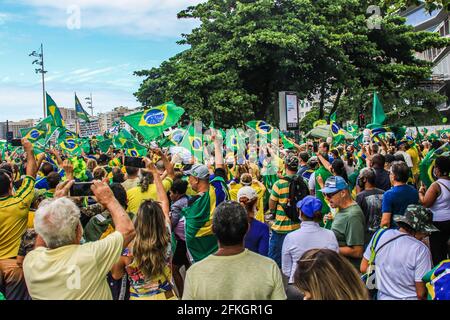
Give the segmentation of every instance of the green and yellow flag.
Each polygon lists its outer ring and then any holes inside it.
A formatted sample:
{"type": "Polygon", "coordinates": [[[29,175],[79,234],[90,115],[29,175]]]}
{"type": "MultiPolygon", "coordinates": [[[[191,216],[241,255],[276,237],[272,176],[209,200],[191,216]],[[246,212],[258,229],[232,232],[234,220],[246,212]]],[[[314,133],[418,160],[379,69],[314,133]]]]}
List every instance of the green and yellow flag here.
{"type": "Polygon", "coordinates": [[[164,130],[175,125],[183,114],[185,110],[183,108],[176,106],[174,102],[171,101],[164,104],[147,110],[122,117],[122,120],[129,124],[134,129],[142,135],[146,141],[152,141],[163,133],[164,130]]]}
{"type": "Polygon", "coordinates": [[[75,107],[76,113],[78,118],[86,122],[90,122],[89,116],[82,106],[75,92],[75,107]]]}
{"type": "Polygon", "coordinates": [[[54,126],[59,127],[64,127],[64,121],[62,117],[61,113],[55,102],[47,92],[46,94],[47,110],[47,114],[52,117],[53,123],[54,126]]]}
{"type": "Polygon", "coordinates": [[[59,131],[58,144],[61,149],[66,152],[71,156],[75,155],[79,155],[82,153],[82,149],[77,136],[76,133],[73,132],[64,128],[60,128],[59,131]]]}
{"type": "Polygon", "coordinates": [[[182,140],[178,146],[183,147],[189,151],[195,158],[199,163],[203,163],[203,137],[202,132],[198,132],[196,131],[194,126],[190,125],[186,131],[186,132],[182,140]]]}

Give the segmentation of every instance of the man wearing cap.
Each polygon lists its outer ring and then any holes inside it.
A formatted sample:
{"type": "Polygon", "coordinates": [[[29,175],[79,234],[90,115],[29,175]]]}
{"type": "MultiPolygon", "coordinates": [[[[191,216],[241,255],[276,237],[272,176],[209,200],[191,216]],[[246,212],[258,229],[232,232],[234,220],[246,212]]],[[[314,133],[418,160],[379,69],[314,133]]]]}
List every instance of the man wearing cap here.
{"type": "Polygon", "coordinates": [[[364,245],[364,215],[361,209],[351,197],[348,185],[342,177],[338,176],[332,176],[325,181],[325,186],[321,191],[329,203],[332,208],[339,209],[333,220],[331,228],[335,235],[339,245],[339,253],[346,257],[358,270],[363,253],[364,245]]]}
{"type": "Polygon", "coordinates": [[[322,210],[322,202],[318,199],[312,196],[307,196],[296,204],[300,214],[301,225],[300,229],[292,232],[287,235],[283,243],[282,252],[282,271],[285,276],[289,278],[287,293],[288,299],[292,298],[299,297],[298,290],[293,289],[294,277],[298,260],[302,257],[305,252],[311,249],[317,249],[326,248],[334,251],[339,252],[339,246],[335,234],[331,231],[320,227],[319,223],[322,219],[321,208],[322,210]]]}
{"type": "Polygon", "coordinates": [[[184,172],[189,178],[189,183],[192,189],[198,194],[190,199],[187,207],[183,209],[182,214],[185,218],[186,247],[191,258],[192,262],[197,262],[205,258],[209,255],[217,251],[218,247],[217,240],[212,229],[212,224],[213,212],[216,207],[225,200],[229,200],[230,197],[226,183],[226,174],[224,167],[222,153],[219,142],[214,138],[215,150],[215,171],[211,181],[208,166],[201,164],[194,164],[190,170],[184,172]]]}
{"type": "MultiPolygon", "coordinates": [[[[408,205],[404,216],[396,216],[394,219],[400,229],[388,229],[379,236],[379,240],[375,249],[378,250],[375,257],[376,271],[376,278],[378,290],[377,300],[424,300],[427,296],[426,284],[421,280],[432,267],[431,256],[430,249],[421,241],[429,234],[438,230],[432,223],[432,212],[420,205],[408,205]]],[[[371,254],[370,248],[374,239],[373,237],[364,254],[360,269],[364,274],[367,270],[369,261],[371,254]]]]}
{"type": "MultiPolygon", "coordinates": [[[[269,201],[269,209],[272,214],[275,214],[275,219],[271,228],[272,230],[269,245],[269,257],[276,261],[279,267],[281,268],[281,254],[283,242],[286,235],[291,232],[298,229],[300,226],[299,222],[292,221],[286,214],[284,211],[284,206],[288,203],[289,195],[289,186],[290,182],[296,175],[298,169],[299,161],[297,157],[293,155],[288,155],[285,160],[285,166],[286,176],[280,179],[273,185],[269,201]]],[[[306,184],[305,185],[305,191],[308,192],[306,184]]]]}

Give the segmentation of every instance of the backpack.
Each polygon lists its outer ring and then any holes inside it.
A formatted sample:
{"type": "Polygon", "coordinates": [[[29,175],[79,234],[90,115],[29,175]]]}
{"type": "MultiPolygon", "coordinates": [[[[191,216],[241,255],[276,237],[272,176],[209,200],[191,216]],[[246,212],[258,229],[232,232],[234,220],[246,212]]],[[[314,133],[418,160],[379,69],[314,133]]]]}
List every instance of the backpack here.
{"type": "Polygon", "coordinates": [[[290,218],[295,224],[300,222],[297,206],[298,201],[302,200],[305,196],[309,195],[309,190],[303,178],[297,175],[293,177],[285,177],[284,179],[289,182],[289,194],[287,203],[283,207],[286,216],[290,218]]]}

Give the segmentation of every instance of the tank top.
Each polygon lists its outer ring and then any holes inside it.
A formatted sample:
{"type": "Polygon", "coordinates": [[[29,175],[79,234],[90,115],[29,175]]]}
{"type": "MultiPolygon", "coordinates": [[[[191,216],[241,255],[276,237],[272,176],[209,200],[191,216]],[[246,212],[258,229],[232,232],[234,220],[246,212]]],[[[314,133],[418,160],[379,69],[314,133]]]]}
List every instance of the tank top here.
{"type": "Polygon", "coordinates": [[[433,204],[430,209],[433,213],[433,221],[439,222],[446,221],[450,220],[450,180],[438,179],[437,182],[439,185],[441,191],[439,196],[438,196],[433,204]]]}

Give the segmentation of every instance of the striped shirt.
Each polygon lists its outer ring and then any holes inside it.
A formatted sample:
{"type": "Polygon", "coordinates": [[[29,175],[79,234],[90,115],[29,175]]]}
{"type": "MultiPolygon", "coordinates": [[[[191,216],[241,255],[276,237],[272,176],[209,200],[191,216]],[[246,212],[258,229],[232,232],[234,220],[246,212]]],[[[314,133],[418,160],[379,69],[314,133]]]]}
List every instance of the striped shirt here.
{"type": "MultiPolygon", "coordinates": [[[[276,210],[276,214],[275,221],[271,228],[274,231],[278,233],[285,234],[298,229],[300,227],[300,223],[295,223],[288,217],[286,215],[283,208],[283,205],[286,205],[289,197],[289,182],[284,179],[279,179],[273,186],[271,192],[270,199],[275,202],[277,202],[276,210]]],[[[288,175],[287,177],[291,178],[296,175],[288,175]]]]}
{"type": "Polygon", "coordinates": [[[35,179],[27,175],[23,180],[21,187],[16,192],[14,196],[8,196],[0,199],[0,259],[6,259],[16,257],[19,249],[21,239],[26,230],[27,226],[29,209],[34,198],[34,193],[35,179]]]}

